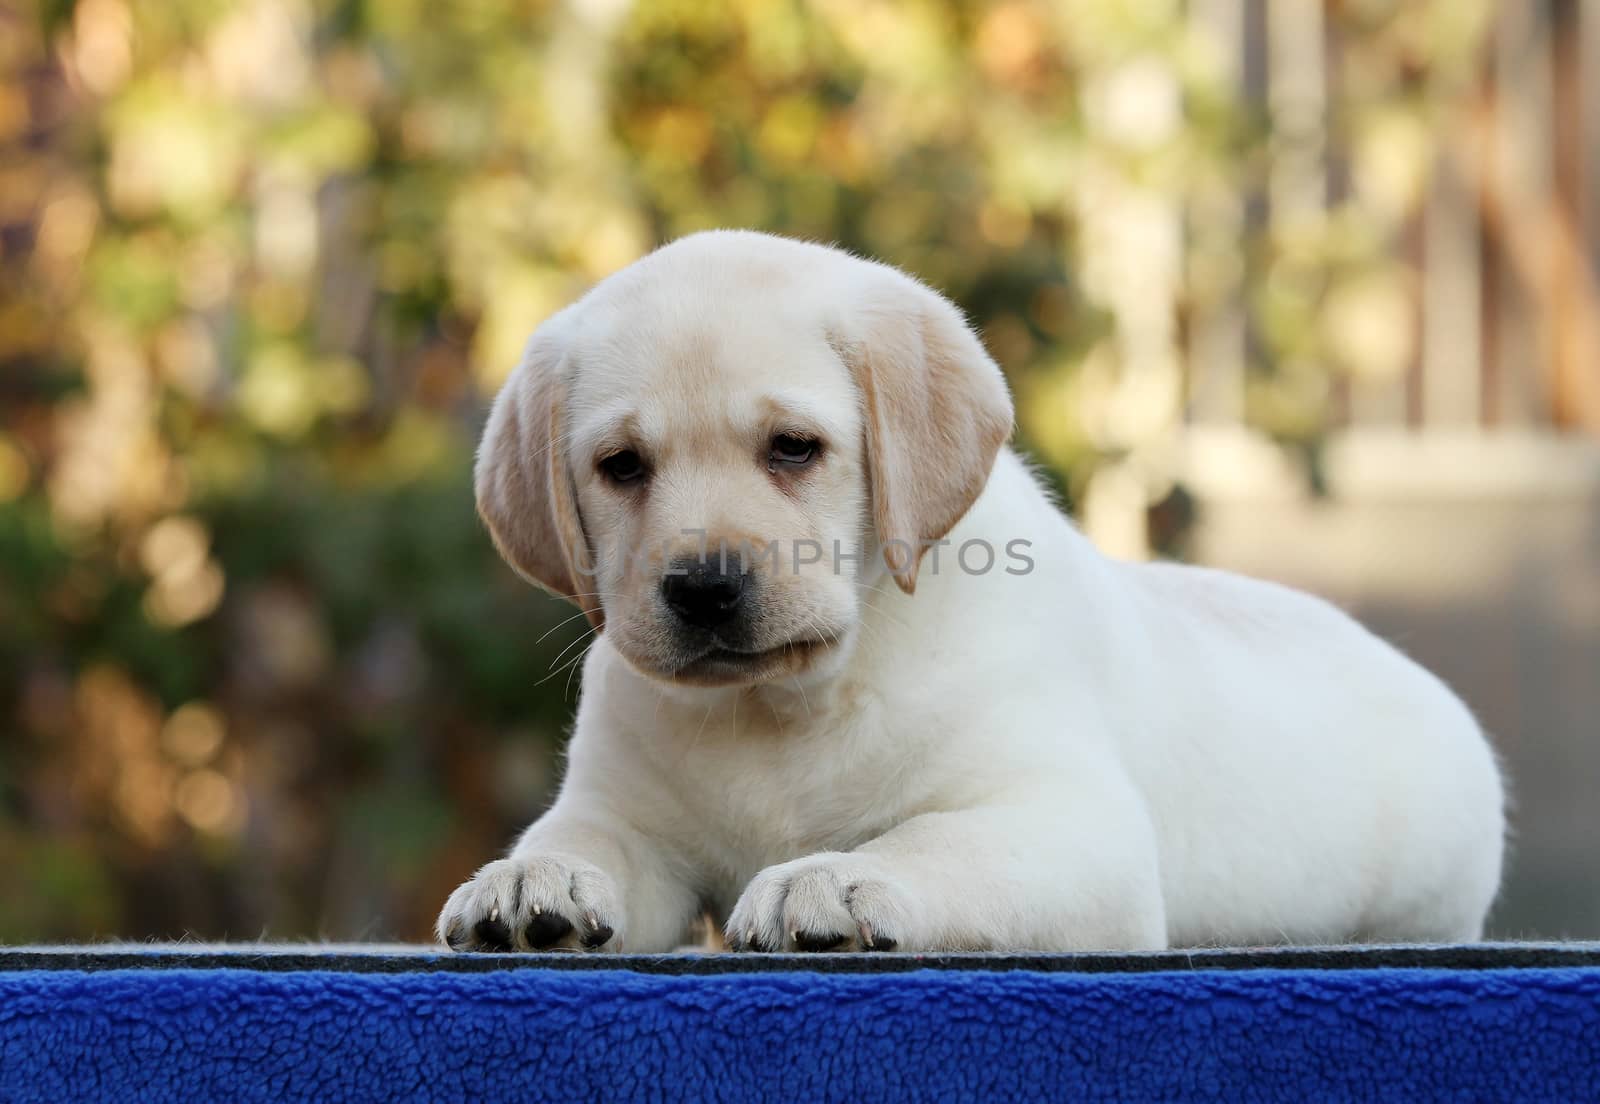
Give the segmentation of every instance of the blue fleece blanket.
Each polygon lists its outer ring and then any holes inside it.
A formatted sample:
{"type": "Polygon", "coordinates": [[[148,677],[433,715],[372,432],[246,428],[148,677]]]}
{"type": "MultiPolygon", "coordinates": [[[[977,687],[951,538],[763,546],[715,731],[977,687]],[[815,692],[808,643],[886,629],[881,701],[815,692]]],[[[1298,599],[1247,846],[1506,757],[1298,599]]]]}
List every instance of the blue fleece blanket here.
{"type": "Polygon", "coordinates": [[[1600,1101],[1600,968],[1455,970],[1422,969],[1277,970],[1109,975],[1028,972],[928,971],[871,975],[795,973],[660,976],[613,970],[363,973],[214,969],[34,970],[0,973],[0,1099],[7,1101],[263,1100],[371,1101],[810,1100],[1201,1100],[1600,1101]]]}

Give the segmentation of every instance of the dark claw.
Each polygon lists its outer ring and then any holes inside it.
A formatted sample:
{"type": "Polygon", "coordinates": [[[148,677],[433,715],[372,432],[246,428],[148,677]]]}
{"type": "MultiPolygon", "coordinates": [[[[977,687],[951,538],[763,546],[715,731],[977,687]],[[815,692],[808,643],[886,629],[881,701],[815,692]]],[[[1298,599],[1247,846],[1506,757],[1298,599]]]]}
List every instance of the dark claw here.
{"type": "Polygon", "coordinates": [[[506,952],[511,950],[511,932],[509,926],[501,919],[491,919],[480,920],[474,928],[474,934],[479,945],[478,950],[494,952],[506,952]]]}
{"type": "Polygon", "coordinates": [[[601,923],[592,930],[585,933],[581,939],[581,943],[585,948],[592,949],[600,947],[610,940],[614,934],[612,926],[601,923]]]}
{"type": "Polygon", "coordinates": [[[765,943],[757,934],[748,939],[730,933],[728,937],[728,944],[731,950],[738,953],[754,952],[759,953],[771,953],[774,949],[765,943]]]}
{"type": "Polygon", "coordinates": [[[569,920],[557,913],[545,912],[533,917],[526,930],[526,937],[529,945],[537,949],[548,948],[571,932],[573,926],[569,920]]]}
{"type": "Polygon", "coordinates": [[[463,934],[459,922],[452,922],[445,934],[445,943],[450,950],[458,952],[468,949],[468,941],[463,934]]]}
{"type": "Polygon", "coordinates": [[[873,937],[872,942],[863,944],[863,949],[868,952],[891,952],[897,949],[898,943],[896,939],[882,934],[878,934],[873,937]]]}
{"type": "Polygon", "coordinates": [[[845,934],[831,932],[827,933],[816,933],[801,931],[794,934],[794,941],[798,950],[804,952],[822,952],[836,948],[848,938],[845,934]]]}

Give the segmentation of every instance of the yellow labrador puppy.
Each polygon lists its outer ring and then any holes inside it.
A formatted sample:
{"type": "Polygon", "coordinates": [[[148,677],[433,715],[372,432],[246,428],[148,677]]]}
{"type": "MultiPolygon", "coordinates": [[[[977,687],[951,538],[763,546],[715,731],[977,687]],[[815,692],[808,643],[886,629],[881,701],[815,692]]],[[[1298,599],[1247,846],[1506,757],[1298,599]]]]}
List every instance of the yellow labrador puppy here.
{"type": "Polygon", "coordinates": [[[1473,716],[1439,680],[1327,604],[1285,588],[1210,570],[1109,561],[1077,532],[1006,444],[1013,412],[1003,377],[951,303],[903,273],[828,248],[747,232],[710,232],[680,240],[616,274],[540,327],[492,410],[477,464],[477,504],[504,556],[523,576],[577,602],[599,634],[584,663],[581,701],[560,796],[504,859],[487,864],[447,901],[437,933],[457,950],[669,950],[707,906],[724,919],[732,947],[753,950],[1044,950],[1477,937],[1500,878],[1504,822],[1497,764],[1473,716]]]}

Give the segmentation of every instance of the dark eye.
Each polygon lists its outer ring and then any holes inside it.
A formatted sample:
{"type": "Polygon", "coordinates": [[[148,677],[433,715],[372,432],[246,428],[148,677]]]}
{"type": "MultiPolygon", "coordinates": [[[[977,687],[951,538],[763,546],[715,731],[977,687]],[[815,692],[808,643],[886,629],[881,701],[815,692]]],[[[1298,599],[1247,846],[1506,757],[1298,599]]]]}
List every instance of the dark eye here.
{"type": "Polygon", "coordinates": [[[618,483],[628,483],[640,478],[646,473],[642,458],[630,449],[613,454],[600,461],[599,468],[609,478],[618,483]]]}
{"type": "Polygon", "coordinates": [[[819,441],[792,434],[781,434],[774,437],[770,445],[769,460],[774,464],[804,465],[812,462],[819,450],[819,441]]]}

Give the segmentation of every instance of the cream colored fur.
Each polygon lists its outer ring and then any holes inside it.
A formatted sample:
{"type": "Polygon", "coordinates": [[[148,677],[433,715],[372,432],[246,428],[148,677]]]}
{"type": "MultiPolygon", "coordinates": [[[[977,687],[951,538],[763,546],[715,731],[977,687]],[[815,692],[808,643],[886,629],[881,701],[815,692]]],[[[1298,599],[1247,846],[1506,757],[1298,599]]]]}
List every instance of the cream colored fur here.
{"type": "Polygon", "coordinates": [[[686,237],[613,276],[540,328],[492,411],[478,467],[479,506],[505,556],[528,577],[581,603],[601,631],[583,665],[582,695],[560,796],[504,859],[488,864],[448,900],[439,935],[460,949],[554,945],[644,952],[675,947],[704,906],[723,918],[735,948],[1074,949],[1477,938],[1500,879],[1504,826],[1501,781],[1489,746],[1467,708],[1436,678],[1325,602],[1282,587],[1206,569],[1116,562],[1101,555],[1059,511],[1005,442],[1012,415],[1002,377],[951,305],[902,273],[823,247],[738,231],[686,237]],[[753,567],[750,656],[711,652],[679,630],[661,596],[662,573],[700,541],[839,549],[818,562],[753,567]],[[822,450],[803,471],[768,462],[773,435],[814,436],[822,450]],[[638,451],[650,468],[644,482],[619,486],[600,467],[618,448],[638,451]],[[951,544],[908,556],[915,542],[947,536],[951,544]]]}

